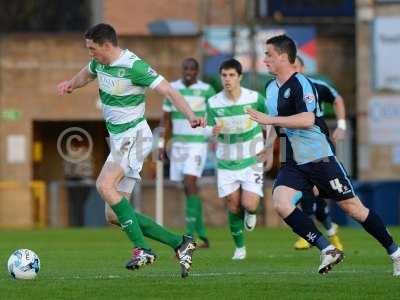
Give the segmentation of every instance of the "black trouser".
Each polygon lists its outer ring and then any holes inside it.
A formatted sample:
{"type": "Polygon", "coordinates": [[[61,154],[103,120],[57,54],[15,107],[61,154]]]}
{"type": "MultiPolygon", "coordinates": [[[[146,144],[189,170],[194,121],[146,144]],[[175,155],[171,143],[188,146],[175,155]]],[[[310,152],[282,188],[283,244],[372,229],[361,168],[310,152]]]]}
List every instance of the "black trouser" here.
{"type": "Polygon", "coordinates": [[[91,187],[87,185],[83,185],[75,184],[79,181],[72,181],[75,183],[67,187],[68,202],[69,216],[69,226],[84,226],[84,206],[88,196],[90,192],[91,187]]]}

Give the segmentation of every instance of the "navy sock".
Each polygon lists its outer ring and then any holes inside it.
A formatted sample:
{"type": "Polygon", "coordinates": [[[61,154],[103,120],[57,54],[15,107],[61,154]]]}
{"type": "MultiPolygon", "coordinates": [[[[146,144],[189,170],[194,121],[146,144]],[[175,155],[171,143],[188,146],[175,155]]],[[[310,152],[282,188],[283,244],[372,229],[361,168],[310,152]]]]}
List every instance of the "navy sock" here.
{"type": "Polygon", "coordinates": [[[307,216],[312,217],[314,214],[314,210],[315,198],[312,196],[307,195],[303,194],[303,196],[300,201],[301,207],[301,209],[307,216]]]}
{"type": "Polygon", "coordinates": [[[322,235],[316,240],[315,245],[318,249],[322,250],[329,246],[330,244],[328,240],[322,235]]]}
{"type": "Polygon", "coordinates": [[[320,198],[317,198],[316,203],[316,211],[315,216],[316,214],[316,219],[323,224],[324,228],[328,230],[331,229],[332,225],[332,220],[329,214],[329,209],[325,200],[320,198]]]}
{"type": "Polygon", "coordinates": [[[311,244],[317,246],[321,250],[325,248],[331,244],[327,240],[316,227],[310,218],[299,209],[295,208],[293,212],[288,216],[284,220],[292,229],[298,235],[305,239],[311,244]]]}
{"type": "Polygon", "coordinates": [[[325,219],[325,220],[321,222],[324,227],[326,230],[330,230],[332,227],[332,220],[330,216],[328,215],[325,219]]]}
{"type": "Polygon", "coordinates": [[[380,217],[372,211],[370,210],[368,215],[365,221],[360,223],[366,231],[376,239],[386,250],[389,255],[395,252],[398,247],[384,225],[380,217]]]}

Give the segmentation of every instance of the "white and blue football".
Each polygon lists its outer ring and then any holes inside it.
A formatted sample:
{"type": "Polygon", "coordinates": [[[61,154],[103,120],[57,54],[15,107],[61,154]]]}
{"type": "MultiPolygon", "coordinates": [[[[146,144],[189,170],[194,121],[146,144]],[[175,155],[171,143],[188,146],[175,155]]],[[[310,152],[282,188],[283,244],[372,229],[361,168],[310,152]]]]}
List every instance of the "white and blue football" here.
{"type": "Polygon", "coordinates": [[[20,249],[13,252],[10,257],[8,261],[8,271],[13,278],[18,279],[35,279],[40,269],[40,260],[37,254],[31,250],[27,249],[20,249]]]}

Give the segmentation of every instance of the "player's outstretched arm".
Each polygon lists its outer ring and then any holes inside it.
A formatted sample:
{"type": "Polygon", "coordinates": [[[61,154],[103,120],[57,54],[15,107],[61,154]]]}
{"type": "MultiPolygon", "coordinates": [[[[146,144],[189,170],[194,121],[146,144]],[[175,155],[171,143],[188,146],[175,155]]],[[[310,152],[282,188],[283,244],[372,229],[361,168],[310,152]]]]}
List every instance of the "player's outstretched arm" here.
{"type": "Polygon", "coordinates": [[[249,108],[246,110],[249,115],[250,115],[250,119],[251,119],[261,124],[266,125],[275,125],[273,124],[274,120],[274,117],[272,117],[264,113],[263,113],[251,108],[249,108]]]}
{"type": "Polygon", "coordinates": [[[95,79],[95,76],[90,73],[88,69],[88,66],[86,66],[80,70],[72,79],[68,80],[62,82],[57,85],[57,91],[60,96],[62,96],[66,94],[67,93],[71,93],[76,89],[84,86],[95,79]]]}
{"type": "Polygon", "coordinates": [[[206,125],[205,119],[202,117],[197,117],[193,112],[190,107],[186,102],[182,95],[171,86],[170,83],[163,79],[155,88],[155,92],[156,91],[163,96],[171,101],[174,106],[181,112],[184,114],[189,121],[192,127],[205,127],[206,125]]]}
{"type": "Polygon", "coordinates": [[[288,128],[295,128],[304,129],[309,128],[313,125],[315,121],[315,117],[314,113],[310,112],[304,112],[296,114],[291,116],[283,117],[279,116],[275,117],[270,116],[250,108],[246,110],[249,114],[251,119],[261,124],[268,125],[278,126],[288,128]]]}

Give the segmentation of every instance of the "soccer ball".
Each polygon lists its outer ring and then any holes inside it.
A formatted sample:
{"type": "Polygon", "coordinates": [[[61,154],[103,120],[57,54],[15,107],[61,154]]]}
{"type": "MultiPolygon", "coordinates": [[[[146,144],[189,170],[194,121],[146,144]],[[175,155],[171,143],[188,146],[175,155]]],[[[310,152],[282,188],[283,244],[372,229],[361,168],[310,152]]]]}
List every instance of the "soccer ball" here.
{"type": "Polygon", "coordinates": [[[37,275],[40,269],[40,260],[36,253],[31,250],[27,249],[20,249],[13,252],[8,260],[8,271],[13,278],[18,279],[34,279],[37,275]]]}

